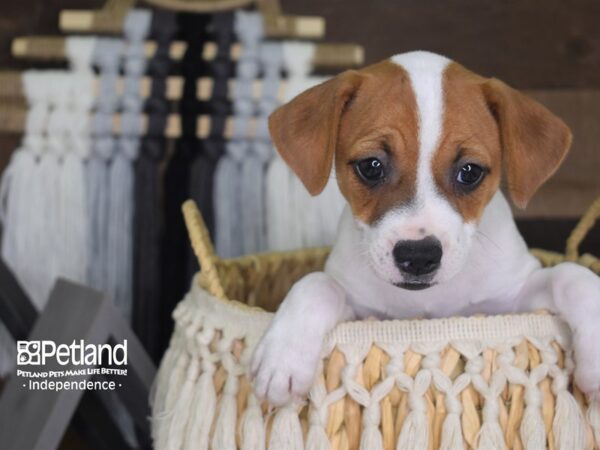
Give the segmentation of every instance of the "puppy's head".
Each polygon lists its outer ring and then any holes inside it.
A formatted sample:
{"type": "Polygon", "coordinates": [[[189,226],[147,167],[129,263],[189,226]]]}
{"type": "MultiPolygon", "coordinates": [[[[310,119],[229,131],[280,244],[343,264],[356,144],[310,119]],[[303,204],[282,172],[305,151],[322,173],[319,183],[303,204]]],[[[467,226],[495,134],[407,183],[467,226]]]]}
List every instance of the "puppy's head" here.
{"type": "Polygon", "coordinates": [[[276,148],[312,194],[316,195],[325,187],[334,163],[338,183],[362,232],[360,244],[377,274],[391,283],[409,289],[421,289],[450,279],[460,271],[468,257],[472,239],[485,207],[499,187],[501,172],[505,172],[508,190],[515,204],[523,208],[539,186],[556,170],[569,149],[571,137],[568,127],[541,105],[498,80],[484,78],[441,56],[425,52],[410,52],[357,71],[348,71],[301,94],[274,112],[270,119],[270,130],[276,148]]]}

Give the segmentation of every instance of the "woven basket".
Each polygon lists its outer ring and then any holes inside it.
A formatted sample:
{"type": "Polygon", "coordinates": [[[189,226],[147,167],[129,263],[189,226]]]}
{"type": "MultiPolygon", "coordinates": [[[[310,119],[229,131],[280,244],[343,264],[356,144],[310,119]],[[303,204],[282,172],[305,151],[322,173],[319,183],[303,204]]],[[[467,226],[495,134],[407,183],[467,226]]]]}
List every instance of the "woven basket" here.
{"type": "MultiPolygon", "coordinates": [[[[194,203],[187,201],[183,208],[192,243],[202,268],[190,290],[173,314],[176,325],[170,346],[161,363],[153,401],[153,434],[155,449],[233,449],[389,450],[466,449],[594,449],[600,442],[600,398],[587,399],[570,383],[573,366],[569,329],[561,320],[547,313],[426,320],[348,322],[337,326],[326,340],[317,377],[306,402],[274,409],[257,401],[246,375],[247,364],[257,343],[291,284],[303,275],[322,268],[329,250],[321,249],[253,255],[224,261],[216,256],[201,217],[194,203]]],[[[600,273],[600,261],[590,255],[578,256],[578,246],[600,214],[600,198],[582,219],[569,239],[566,256],[538,250],[534,252],[546,266],[566,260],[576,261],[600,273]]]]}

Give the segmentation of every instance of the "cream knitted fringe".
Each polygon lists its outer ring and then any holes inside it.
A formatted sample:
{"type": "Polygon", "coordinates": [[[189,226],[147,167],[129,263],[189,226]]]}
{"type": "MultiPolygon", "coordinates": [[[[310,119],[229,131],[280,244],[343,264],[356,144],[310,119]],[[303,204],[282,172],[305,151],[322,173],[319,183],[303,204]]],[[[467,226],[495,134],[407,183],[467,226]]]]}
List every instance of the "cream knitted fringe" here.
{"type": "Polygon", "coordinates": [[[380,450],[384,449],[382,405],[395,387],[408,396],[408,411],[393,447],[399,450],[423,450],[429,447],[432,434],[426,412],[430,389],[444,394],[445,413],[439,439],[441,449],[452,450],[475,447],[483,450],[507,448],[501,422],[499,403],[507,386],[517,386],[524,391],[524,407],[519,432],[523,447],[529,450],[546,448],[548,425],[556,450],[574,450],[597,446],[600,438],[600,398],[591,400],[585,417],[579,404],[569,390],[569,375],[573,368],[569,329],[555,316],[526,314],[522,315],[402,321],[365,321],[340,324],[328,337],[323,348],[323,358],[328,358],[334,349],[346,359],[336,388],[326,387],[325,378],[319,374],[311,391],[303,428],[298,412],[307,405],[290,405],[266,413],[253,394],[245,376],[247,364],[258,341],[272,318],[272,314],[234,302],[217,299],[200,288],[195,279],[190,291],[174,312],[176,327],[168,350],[163,358],[154,388],[152,422],[154,445],[157,450],[204,449],[224,450],[295,449],[325,450],[349,447],[328,439],[328,417],[344,397],[352,399],[362,411],[359,449],[364,450],[380,450]],[[358,373],[374,344],[390,357],[380,380],[367,390],[358,373]],[[468,390],[481,397],[481,422],[473,439],[467,444],[461,399],[468,390]],[[514,350],[525,341],[539,352],[540,362],[533,370],[523,370],[514,350]],[[466,361],[463,372],[452,378],[446,375],[441,351],[450,347],[466,361]],[[538,383],[547,378],[551,379],[551,394],[554,398],[554,417],[551,425],[544,424],[542,393],[538,383]],[[484,353],[492,350],[496,354],[493,372],[485,374],[484,353]],[[417,368],[407,369],[405,359],[408,351],[421,355],[417,368]],[[556,343],[564,350],[564,369],[560,367],[556,343]]]}

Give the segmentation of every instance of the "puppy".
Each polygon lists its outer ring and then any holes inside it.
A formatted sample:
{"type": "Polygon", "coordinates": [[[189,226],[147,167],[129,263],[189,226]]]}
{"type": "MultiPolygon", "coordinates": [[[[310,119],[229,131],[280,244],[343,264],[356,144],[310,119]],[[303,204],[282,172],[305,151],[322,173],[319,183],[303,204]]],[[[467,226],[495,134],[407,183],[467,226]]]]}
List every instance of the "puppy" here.
{"type": "Polygon", "coordinates": [[[339,188],[349,204],[341,217],[338,236],[323,272],[310,273],[293,286],[256,349],[250,368],[257,395],[275,405],[282,405],[294,397],[304,396],[311,387],[325,336],[340,321],[373,316],[383,319],[431,318],[461,315],[518,313],[544,308],[561,316],[573,331],[576,362],[575,380],[587,394],[600,390],[600,278],[585,268],[569,263],[546,269],[531,255],[513,220],[510,208],[498,186],[504,171],[511,200],[522,208],[543,182],[554,173],[569,150],[571,133],[563,122],[538,103],[496,79],[484,78],[438,54],[412,51],[357,71],[348,71],[297,96],[270,116],[270,129],[275,146],[313,196],[323,191],[334,166],[339,188]]]}

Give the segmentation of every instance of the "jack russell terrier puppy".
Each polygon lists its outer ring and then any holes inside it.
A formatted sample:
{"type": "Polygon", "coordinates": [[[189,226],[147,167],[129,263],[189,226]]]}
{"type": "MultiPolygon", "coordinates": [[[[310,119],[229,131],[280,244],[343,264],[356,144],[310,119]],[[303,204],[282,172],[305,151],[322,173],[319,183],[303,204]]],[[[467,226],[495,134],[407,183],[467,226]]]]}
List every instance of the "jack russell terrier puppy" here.
{"type": "Polygon", "coordinates": [[[297,96],[270,116],[270,129],[275,146],[313,196],[323,191],[334,166],[338,184],[348,204],[341,218],[338,236],[323,272],[309,273],[292,287],[254,353],[250,369],[257,395],[276,406],[305,395],[313,382],[325,335],[340,321],[373,316],[383,319],[435,318],[440,317],[527,312],[543,308],[560,315],[571,327],[576,361],[575,380],[584,393],[600,391],[600,278],[587,269],[569,262],[545,269],[530,253],[515,224],[508,202],[499,190],[502,171],[506,177],[508,192],[515,205],[523,208],[534,193],[557,169],[571,145],[570,129],[543,106],[496,79],[485,78],[440,55],[421,51],[401,54],[358,71],[348,71],[297,96]]]}

